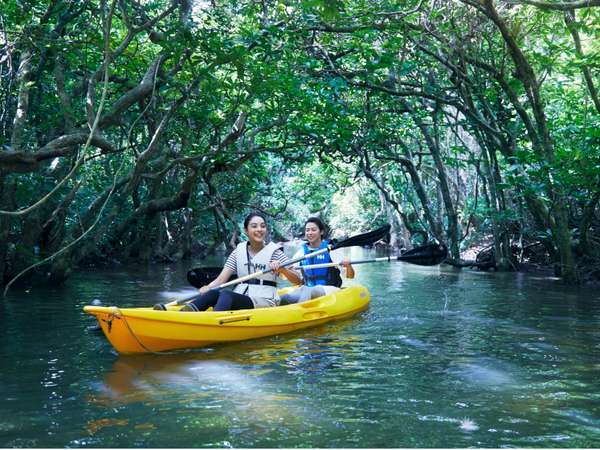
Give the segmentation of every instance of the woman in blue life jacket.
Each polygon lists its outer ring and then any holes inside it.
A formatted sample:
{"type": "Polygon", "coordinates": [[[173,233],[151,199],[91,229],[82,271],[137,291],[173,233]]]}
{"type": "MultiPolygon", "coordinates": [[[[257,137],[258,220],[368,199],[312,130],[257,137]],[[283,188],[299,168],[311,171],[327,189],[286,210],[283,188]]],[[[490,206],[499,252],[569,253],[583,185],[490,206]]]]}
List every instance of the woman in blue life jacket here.
{"type": "MultiPolygon", "coordinates": [[[[290,293],[282,296],[281,298],[284,302],[291,303],[295,303],[307,301],[330,293],[338,289],[341,285],[341,279],[338,268],[334,267],[311,269],[302,269],[302,266],[335,262],[342,266],[346,269],[346,278],[354,278],[355,272],[348,260],[342,259],[340,253],[340,249],[318,255],[314,257],[308,258],[300,262],[304,285],[290,293]]],[[[304,226],[305,236],[307,243],[303,244],[302,248],[294,255],[293,259],[326,247],[330,243],[325,238],[327,231],[325,224],[318,218],[312,217],[307,219],[304,226]]]]}
{"type": "Polygon", "coordinates": [[[214,311],[221,311],[270,307],[279,305],[280,300],[277,294],[277,278],[282,275],[294,284],[301,284],[300,274],[291,269],[280,266],[290,260],[285,256],[281,247],[274,243],[265,243],[268,228],[265,217],[261,213],[253,212],[244,219],[244,229],[249,240],[239,244],[229,256],[221,272],[215,280],[199,289],[201,295],[181,308],[181,311],[203,311],[212,306],[214,311]],[[270,267],[272,271],[258,277],[236,285],[234,291],[212,289],[228,281],[233,274],[242,277],[248,274],[265,270],[270,267]]]}

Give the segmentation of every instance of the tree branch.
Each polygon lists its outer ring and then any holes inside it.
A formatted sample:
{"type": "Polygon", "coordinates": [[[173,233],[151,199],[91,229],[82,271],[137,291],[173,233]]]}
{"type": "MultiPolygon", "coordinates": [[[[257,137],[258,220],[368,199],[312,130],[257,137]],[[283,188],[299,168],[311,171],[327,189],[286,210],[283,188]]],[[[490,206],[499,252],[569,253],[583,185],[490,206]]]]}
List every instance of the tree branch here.
{"type": "MultiPolygon", "coordinates": [[[[19,172],[23,173],[36,171],[40,162],[51,158],[69,156],[75,152],[77,145],[85,144],[89,136],[87,132],[79,132],[71,134],[64,135],[50,142],[36,152],[18,151],[14,151],[0,152],[0,167],[3,171],[12,172],[19,172]]],[[[97,134],[90,139],[90,145],[101,149],[103,154],[110,153],[115,153],[119,151],[105,138],[97,134]]]]}
{"type": "Polygon", "coordinates": [[[504,3],[515,5],[525,4],[535,6],[544,9],[566,11],[577,9],[585,8],[596,7],[600,6],[600,0],[583,0],[568,2],[548,2],[537,0],[520,0],[518,1],[507,1],[504,3]]]}

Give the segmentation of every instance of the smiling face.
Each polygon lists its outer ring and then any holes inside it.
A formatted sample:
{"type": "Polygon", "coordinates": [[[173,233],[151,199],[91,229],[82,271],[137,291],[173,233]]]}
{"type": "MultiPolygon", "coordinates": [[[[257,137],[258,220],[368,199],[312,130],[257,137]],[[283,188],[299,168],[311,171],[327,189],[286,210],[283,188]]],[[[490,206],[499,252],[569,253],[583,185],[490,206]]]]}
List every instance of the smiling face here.
{"type": "Polygon", "coordinates": [[[262,217],[258,216],[254,216],[250,218],[245,229],[246,234],[252,244],[262,245],[264,241],[267,233],[267,225],[265,221],[262,217]]]}
{"type": "Polygon", "coordinates": [[[319,227],[316,223],[312,222],[307,222],[305,226],[305,237],[311,247],[317,247],[321,244],[323,237],[323,231],[319,229],[319,227]]]}

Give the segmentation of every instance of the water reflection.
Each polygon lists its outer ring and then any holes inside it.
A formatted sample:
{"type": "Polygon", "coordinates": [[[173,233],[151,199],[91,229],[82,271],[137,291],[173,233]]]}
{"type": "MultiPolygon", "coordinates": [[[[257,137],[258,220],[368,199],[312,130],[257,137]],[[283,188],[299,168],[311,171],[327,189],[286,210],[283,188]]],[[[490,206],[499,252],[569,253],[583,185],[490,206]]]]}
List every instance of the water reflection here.
{"type": "Polygon", "coordinates": [[[201,399],[208,393],[222,392],[231,397],[244,397],[255,396],[258,392],[264,398],[269,398],[269,394],[260,391],[263,385],[258,381],[268,376],[278,366],[286,367],[290,374],[299,373],[312,376],[334,368],[360,341],[360,337],[342,333],[361,319],[355,319],[334,324],[330,324],[310,330],[308,337],[306,330],[276,337],[173,354],[121,356],[115,360],[111,368],[104,376],[104,383],[98,386],[98,395],[91,401],[109,403],[157,402],[166,397],[183,398],[192,403],[198,395],[201,399]]]}
{"type": "Polygon", "coordinates": [[[269,369],[269,365],[281,360],[294,360],[290,355],[296,353],[296,346],[292,343],[284,345],[280,343],[268,352],[253,351],[245,355],[230,353],[231,359],[223,359],[224,354],[198,353],[163,356],[147,355],[119,358],[104,379],[104,389],[98,393],[106,395],[105,402],[113,404],[122,404],[142,402],[147,406],[162,407],[163,415],[178,412],[187,419],[182,428],[193,433],[199,426],[227,428],[230,433],[258,432],[267,424],[292,424],[299,427],[307,414],[311,414],[303,399],[292,393],[281,392],[286,383],[280,376],[269,369]]]}

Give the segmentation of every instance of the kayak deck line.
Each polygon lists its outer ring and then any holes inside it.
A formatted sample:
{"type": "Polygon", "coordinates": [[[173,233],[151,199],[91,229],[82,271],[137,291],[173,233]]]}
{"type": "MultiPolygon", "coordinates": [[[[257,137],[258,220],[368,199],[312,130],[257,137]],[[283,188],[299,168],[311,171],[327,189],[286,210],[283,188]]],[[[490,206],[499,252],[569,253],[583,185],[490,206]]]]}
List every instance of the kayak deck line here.
{"type": "Polygon", "coordinates": [[[201,347],[214,344],[240,341],[281,334],[323,324],[333,320],[342,320],[368,308],[370,297],[368,290],[363,286],[355,285],[316,299],[301,303],[275,307],[229,311],[178,312],[181,306],[170,306],[167,311],[158,311],[151,308],[121,308],[114,306],[85,306],[83,311],[96,317],[105,336],[117,351],[123,354],[146,353],[164,353],[165,351],[201,347]]]}

